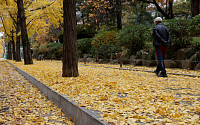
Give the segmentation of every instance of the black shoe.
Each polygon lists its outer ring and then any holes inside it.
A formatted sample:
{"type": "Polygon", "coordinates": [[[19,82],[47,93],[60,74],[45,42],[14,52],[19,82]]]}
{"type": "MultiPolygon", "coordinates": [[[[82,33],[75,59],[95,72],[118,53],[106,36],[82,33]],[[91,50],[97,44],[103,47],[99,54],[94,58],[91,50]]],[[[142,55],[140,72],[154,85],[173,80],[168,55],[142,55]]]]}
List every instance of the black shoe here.
{"type": "Polygon", "coordinates": [[[168,77],[166,73],[160,73],[162,74],[158,75],[158,77],[168,77]]]}
{"type": "Polygon", "coordinates": [[[158,76],[159,72],[157,72],[157,70],[152,71],[158,76]]]}

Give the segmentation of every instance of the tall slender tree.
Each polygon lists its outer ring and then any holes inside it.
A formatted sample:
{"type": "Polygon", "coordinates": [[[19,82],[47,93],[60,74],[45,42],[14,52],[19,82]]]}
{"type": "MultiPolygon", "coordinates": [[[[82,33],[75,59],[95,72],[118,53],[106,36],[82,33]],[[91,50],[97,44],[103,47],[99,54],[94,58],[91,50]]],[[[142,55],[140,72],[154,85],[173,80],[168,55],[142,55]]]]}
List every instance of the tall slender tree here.
{"type": "Polygon", "coordinates": [[[12,54],[13,60],[16,60],[16,53],[15,46],[16,48],[15,44],[14,37],[14,32],[12,28],[11,32],[11,36],[12,50],[12,54]]]}
{"type": "Polygon", "coordinates": [[[17,16],[17,20],[16,24],[17,22],[16,27],[16,61],[21,61],[20,50],[20,34],[19,36],[20,28],[19,17],[19,13],[17,16]]]}
{"type": "Polygon", "coordinates": [[[11,43],[13,42],[9,41],[7,47],[8,51],[7,52],[7,59],[8,59],[12,60],[12,56],[11,43]]]}
{"type": "Polygon", "coordinates": [[[63,1],[64,19],[64,30],[63,52],[63,61],[62,76],[65,77],[75,77],[79,76],[78,69],[78,64],[77,47],[77,40],[76,23],[76,0],[65,0],[63,1]]]}
{"type": "Polygon", "coordinates": [[[21,32],[22,42],[23,46],[24,62],[25,65],[33,64],[31,53],[29,40],[28,37],[27,29],[26,24],[26,19],[24,7],[23,2],[23,0],[17,0],[17,4],[19,15],[20,22],[21,32]]]}

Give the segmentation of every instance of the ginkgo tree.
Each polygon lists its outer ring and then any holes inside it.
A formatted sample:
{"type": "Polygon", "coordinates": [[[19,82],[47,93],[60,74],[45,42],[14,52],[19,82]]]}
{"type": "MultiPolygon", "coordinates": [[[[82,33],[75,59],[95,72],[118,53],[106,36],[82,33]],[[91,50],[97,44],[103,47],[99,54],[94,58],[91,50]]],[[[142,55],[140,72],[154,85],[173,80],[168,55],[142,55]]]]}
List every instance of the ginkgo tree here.
{"type": "MultiPolygon", "coordinates": [[[[63,18],[62,1],[57,0],[50,3],[47,2],[46,5],[43,3],[39,3],[41,4],[39,5],[43,4],[44,5],[44,6],[40,7],[39,7],[35,9],[30,9],[27,14],[27,15],[31,17],[27,18],[31,20],[35,20],[34,23],[29,23],[28,28],[29,34],[34,34],[35,36],[35,38],[34,39],[42,45],[47,43],[51,40],[48,39],[53,39],[52,36],[49,35],[50,29],[55,29],[59,28],[61,32],[63,29],[63,18]],[[39,8],[45,7],[46,8],[40,9],[39,8]],[[34,10],[34,14],[33,12],[34,10]]],[[[38,3],[33,3],[30,8],[35,8],[35,5],[36,7],[38,3]]]]}
{"type": "MultiPolygon", "coordinates": [[[[0,19],[2,24],[1,30],[3,31],[5,36],[6,36],[6,40],[8,41],[8,58],[11,59],[12,59],[12,56],[14,60],[15,58],[15,49],[14,34],[15,31],[14,28],[15,30],[14,25],[15,27],[13,20],[10,18],[9,18],[8,14],[12,16],[11,13],[7,13],[5,12],[10,12],[10,11],[12,7],[8,6],[7,8],[4,8],[5,11],[1,11],[0,15],[1,13],[1,15],[0,19]],[[13,48],[11,52],[11,46],[12,44],[12,48],[13,48]]],[[[1,1],[0,6],[3,8],[2,5],[6,4],[2,2],[1,1]]]]}
{"type": "MultiPolygon", "coordinates": [[[[2,14],[3,18],[2,16],[1,20],[3,24],[4,31],[9,38],[11,36],[12,41],[13,45],[13,53],[12,51],[13,55],[13,59],[18,61],[20,61],[20,57],[18,57],[20,54],[20,40],[18,35],[19,33],[20,25],[19,20],[20,16],[18,15],[21,15],[17,9],[18,8],[16,2],[19,3],[19,1],[10,0],[6,0],[1,2],[1,7],[5,9],[4,10],[2,14]],[[14,35],[13,37],[14,32],[15,31],[17,38],[16,36],[17,40],[16,41],[17,45],[16,50],[17,50],[17,54],[16,54],[18,58],[16,59],[15,56],[15,48],[14,35]],[[12,29],[8,27],[8,25],[12,25],[12,29]],[[12,32],[12,36],[8,34],[8,32],[12,32]],[[10,21],[6,20],[7,17],[10,21]],[[15,30],[15,28],[16,30],[16,32],[15,30]]],[[[29,64],[26,62],[28,61],[26,57],[27,53],[25,52],[24,51],[24,55],[25,59],[24,57],[25,64],[29,64]]],[[[10,49],[9,44],[8,42],[8,58],[11,59],[9,53],[10,49]]],[[[26,50],[26,47],[22,47],[25,48],[22,50],[26,50]]],[[[21,29],[23,29],[22,27],[21,29]]],[[[22,41],[24,41],[23,39],[22,41]]],[[[30,63],[31,65],[31,62],[30,63]]]]}
{"type": "Polygon", "coordinates": [[[65,0],[63,1],[64,19],[64,33],[63,50],[63,59],[62,76],[65,77],[75,77],[79,76],[78,69],[78,64],[77,47],[77,40],[76,23],[76,0],[65,0]]]}
{"type": "MultiPolygon", "coordinates": [[[[56,12],[61,12],[61,1],[53,1],[45,0],[47,1],[41,0],[35,1],[29,0],[25,1],[17,0],[19,1],[13,0],[5,0],[0,3],[3,9],[6,16],[6,17],[11,19],[14,23],[15,30],[16,36],[16,61],[20,61],[20,36],[22,37],[22,41],[24,54],[24,63],[27,64],[32,64],[32,58],[30,50],[30,44],[28,40],[28,34],[30,35],[36,32],[40,34],[37,29],[44,29],[45,25],[41,25],[41,21],[44,24],[48,21],[52,24],[57,25],[57,20],[61,21],[61,17],[58,13],[57,15],[56,12]],[[49,9],[47,8],[53,5],[54,4],[55,4],[54,8],[49,9]],[[54,17],[55,18],[50,18],[50,17],[54,17]],[[47,10],[48,9],[48,11],[44,11],[47,10]],[[53,11],[56,10],[55,12],[53,11]]],[[[10,23],[9,21],[6,23],[10,23]]]]}
{"type": "MultiPolygon", "coordinates": [[[[15,2],[14,1],[4,0],[5,5],[2,4],[4,8],[10,8],[6,10],[7,9],[4,9],[7,15],[9,15],[8,17],[12,20],[13,24],[12,34],[12,51],[13,59],[17,61],[21,61],[20,52],[20,39],[17,34],[18,34],[19,30],[18,31],[19,27],[18,23],[19,23],[17,15],[18,15],[16,9],[17,11],[17,7],[15,2]],[[16,38],[16,41],[14,41],[14,38],[16,38]],[[14,32],[15,34],[14,36],[13,34],[14,32]]],[[[9,22],[11,21],[7,22],[7,23],[11,23],[9,22]]]]}
{"type": "MultiPolygon", "coordinates": [[[[62,12],[62,7],[64,10],[64,34],[63,65],[63,76],[66,77],[73,77],[78,76],[78,65],[77,67],[78,61],[77,55],[76,34],[76,10],[75,5],[76,7],[76,1],[74,0],[73,1],[69,0],[63,0],[65,1],[60,0],[56,3],[55,1],[49,1],[41,0],[35,1],[29,0],[25,1],[21,0],[10,0],[10,1],[17,3],[17,12],[18,12],[15,16],[20,25],[20,32],[16,35],[21,35],[22,39],[23,48],[24,56],[24,64],[33,64],[30,48],[30,43],[28,37],[28,32],[27,28],[29,24],[31,30],[28,30],[33,32],[36,31],[41,32],[41,30],[35,30],[33,26],[37,26],[36,28],[40,28],[38,26],[42,26],[40,25],[34,25],[35,22],[41,23],[42,20],[47,22],[51,22],[49,24],[59,25],[58,24],[57,22],[62,23],[61,20],[63,17],[61,16],[62,12]],[[43,10],[54,4],[55,2],[57,6],[59,7],[52,10],[48,10],[48,12],[43,11],[42,14],[37,10],[43,10]],[[56,14],[54,11],[55,11],[55,9],[60,12],[56,14]],[[53,18],[49,18],[49,15],[53,15],[53,18]],[[65,2],[63,4],[63,6],[61,2],[65,2]],[[37,4],[39,3],[44,3],[42,4],[37,4]],[[46,3],[48,2],[49,4],[46,3]]],[[[6,16],[9,17],[9,15],[7,12],[6,16]]],[[[8,20],[7,22],[9,24],[10,24],[8,20]]],[[[4,18],[3,21],[5,21],[4,18]]]]}

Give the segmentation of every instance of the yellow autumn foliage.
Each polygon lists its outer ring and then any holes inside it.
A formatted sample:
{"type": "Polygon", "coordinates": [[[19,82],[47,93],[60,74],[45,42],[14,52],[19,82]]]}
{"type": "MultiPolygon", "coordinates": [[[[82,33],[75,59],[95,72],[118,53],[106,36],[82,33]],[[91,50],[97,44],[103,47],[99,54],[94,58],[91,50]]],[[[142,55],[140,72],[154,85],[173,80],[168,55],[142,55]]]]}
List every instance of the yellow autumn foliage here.
{"type": "MultiPolygon", "coordinates": [[[[49,28],[53,26],[52,25],[56,27],[56,28],[60,27],[63,22],[63,16],[62,18],[63,13],[62,6],[63,1],[61,0],[39,0],[35,1],[31,0],[26,0],[24,3],[26,20],[28,35],[30,36],[34,34],[42,35],[45,36],[49,32],[49,28]]],[[[1,11],[0,12],[0,24],[4,25],[0,27],[0,32],[4,32],[4,34],[9,37],[7,37],[5,38],[9,41],[11,39],[12,33],[11,31],[13,30],[14,34],[14,40],[16,39],[16,35],[17,15],[17,2],[16,4],[15,0],[4,0],[6,1],[1,1],[0,4],[1,11]]],[[[22,33],[18,33],[19,36],[22,33]]],[[[47,36],[50,37],[52,36],[47,36]]]]}
{"type": "MultiPolygon", "coordinates": [[[[196,77],[191,77],[171,75],[167,78],[161,78],[152,73],[114,69],[104,68],[105,67],[119,67],[119,65],[93,64],[86,66],[79,62],[79,72],[80,76],[75,78],[65,78],[61,77],[62,71],[62,61],[34,61],[34,65],[25,65],[21,62],[9,61],[29,74],[33,76],[40,81],[50,87],[55,91],[61,94],[71,98],[76,102],[78,106],[85,107],[88,109],[96,110],[102,113],[101,115],[106,122],[111,122],[117,124],[135,124],[138,122],[148,124],[146,123],[155,124],[177,124],[181,122],[185,124],[200,124],[198,113],[198,108],[200,107],[199,96],[200,78],[196,77]]],[[[198,74],[199,73],[187,70],[167,69],[170,72],[181,72],[198,74]]],[[[133,67],[135,68],[152,69],[147,67],[133,67]]]]}
{"type": "Polygon", "coordinates": [[[62,111],[42,94],[38,89],[29,82],[12,67],[7,63],[4,61],[0,60],[0,92],[0,124],[3,125],[35,125],[51,125],[55,124],[58,125],[65,124],[70,125],[74,125],[74,123],[72,123],[70,118],[68,119],[62,111]]]}

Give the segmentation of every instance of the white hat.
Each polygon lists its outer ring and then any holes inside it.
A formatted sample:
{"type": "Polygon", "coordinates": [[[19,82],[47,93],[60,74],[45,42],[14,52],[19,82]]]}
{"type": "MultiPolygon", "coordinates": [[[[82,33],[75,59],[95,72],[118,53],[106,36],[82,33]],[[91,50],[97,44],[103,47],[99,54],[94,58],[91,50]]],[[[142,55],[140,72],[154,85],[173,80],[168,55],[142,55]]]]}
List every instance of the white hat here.
{"type": "Polygon", "coordinates": [[[154,22],[160,21],[161,22],[162,22],[162,18],[160,17],[156,17],[158,18],[155,18],[154,22]]]}

